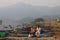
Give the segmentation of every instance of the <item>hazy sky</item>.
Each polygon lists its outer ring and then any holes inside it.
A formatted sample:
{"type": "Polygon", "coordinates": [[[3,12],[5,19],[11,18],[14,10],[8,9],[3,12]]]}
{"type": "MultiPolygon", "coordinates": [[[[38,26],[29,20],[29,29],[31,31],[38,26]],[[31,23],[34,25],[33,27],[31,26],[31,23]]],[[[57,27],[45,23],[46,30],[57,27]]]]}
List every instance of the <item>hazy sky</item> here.
{"type": "Polygon", "coordinates": [[[27,16],[30,16],[33,15],[35,17],[38,15],[40,16],[40,15],[43,15],[44,14],[45,15],[45,14],[50,14],[50,13],[53,14],[56,13],[57,14],[58,13],[59,14],[60,13],[60,9],[59,8],[57,9],[57,8],[55,8],[57,6],[58,7],[59,6],[60,7],[60,0],[0,0],[0,17],[4,18],[3,17],[8,17],[8,18],[12,18],[13,19],[15,18],[15,19],[17,18],[18,19],[18,18],[22,18],[27,16]],[[45,6],[48,6],[46,9],[45,6]],[[20,3],[22,3],[21,5],[20,3]],[[53,8],[51,8],[52,6],[53,8]],[[18,5],[16,6],[16,5],[18,5]],[[25,6],[23,7],[23,6],[25,6]],[[50,7],[48,8],[48,7],[50,7]],[[24,4],[24,5],[23,4],[24,4]],[[8,7],[7,7],[8,6],[8,7]],[[36,6],[37,6],[37,7],[36,6]],[[11,16],[10,16],[11,15],[11,16]]]}
{"type": "Polygon", "coordinates": [[[21,2],[33,5],[35,5],[38,6],[36,5],[41,6],[47,6],[51,7],[60,6],[60,0],[0,0],[0,7],[10,6],[11,5],[21,2]]]}

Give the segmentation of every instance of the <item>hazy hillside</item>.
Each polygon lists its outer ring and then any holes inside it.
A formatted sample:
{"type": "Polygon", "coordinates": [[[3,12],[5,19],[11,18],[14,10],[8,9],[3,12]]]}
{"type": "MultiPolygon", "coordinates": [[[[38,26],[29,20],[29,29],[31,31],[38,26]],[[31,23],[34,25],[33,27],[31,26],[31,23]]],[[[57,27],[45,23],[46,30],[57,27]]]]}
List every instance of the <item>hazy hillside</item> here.
{"type": "Polygon", "coordinates": [[[21,18],[20,23],[29,23],[35,20],[34,19],[33,17],[27,17],[22,19],[21,18]]]}
{"type": "Polygon", "coordinates": [[[60,19],[60,15],[48,15],[40,17],[44,19],[45,20],[49,20],[47,21],[58,19],[60,19]]]}

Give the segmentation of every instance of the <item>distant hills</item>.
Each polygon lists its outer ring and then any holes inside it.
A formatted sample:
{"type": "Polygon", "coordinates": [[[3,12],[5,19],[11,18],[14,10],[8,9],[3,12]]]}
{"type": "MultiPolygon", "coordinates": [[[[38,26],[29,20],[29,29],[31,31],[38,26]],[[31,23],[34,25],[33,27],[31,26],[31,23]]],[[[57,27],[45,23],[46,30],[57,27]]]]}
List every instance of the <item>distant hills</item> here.
{"type": "Polygon", "coordinates": [[[60,19],[60,15],[48,15],[40,17],[47,21],[53,20],[60,19]]]}
{"type": "Polygon", "coordinates": [[[29,23],[35,20],[34,19],[33,17],[26,17],[22,19],[21,18],[20,23],[29,23]]]}
{"type": "Polygon", "coordinates": [[[22,20],[13,20],[6,18],[1,18],[2,22],[3,20],[3,25],[10,25],[8,24],[12,25],[16,25],[14,26],[19,25],[25,23],[29,23],[33,21],[35,19],[32,17],[26,17],[24,18],[20,19],[22,20]]]}
{"type": "MultiPolygon", "coordinates": [[[[2,19],[3,23],[4,24],[8,24],[17,25],[25,23],[29,23],[35,20],[36,19],[38,18],[31,17],[26,17],[24,18],[20,19],[22,20],[17,20],[15,21],[10,19],[4,18],[2,19]]],[[[39,18],[42,18],[47,21],[56,19],[60,19],[60,16],[56,16],[54,15],[48,16],[49,15],[40,17],[39,18]]]]}

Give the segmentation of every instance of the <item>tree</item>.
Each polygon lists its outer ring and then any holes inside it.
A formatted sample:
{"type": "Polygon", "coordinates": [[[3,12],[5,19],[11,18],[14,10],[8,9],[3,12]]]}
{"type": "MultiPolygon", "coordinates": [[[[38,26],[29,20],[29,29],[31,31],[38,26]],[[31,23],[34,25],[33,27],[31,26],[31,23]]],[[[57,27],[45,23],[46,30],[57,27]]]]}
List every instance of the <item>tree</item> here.
{"type": "Polygon", "coordinates": [[[22,25],[18,25],[15,27],[20,27],[22,25]]]}
{"type": "Polygon", "coordinates": [[[44,21],[44,19],[42,18],[38,18],[31,22],[33,25],[37,25],[36,21],[37,22],[44,21]]]}
{"type": "Polygon", "coordinates": [[[34,22],[38,22],[43,21],[45,20],[42,18],[37,18],[37,20],[36,18],[34,22]]]}
{"type": "Polygon", "coordinates": [[[11,28],[9,29],[13,29],[12,25],[7,25],[11,28]]]}

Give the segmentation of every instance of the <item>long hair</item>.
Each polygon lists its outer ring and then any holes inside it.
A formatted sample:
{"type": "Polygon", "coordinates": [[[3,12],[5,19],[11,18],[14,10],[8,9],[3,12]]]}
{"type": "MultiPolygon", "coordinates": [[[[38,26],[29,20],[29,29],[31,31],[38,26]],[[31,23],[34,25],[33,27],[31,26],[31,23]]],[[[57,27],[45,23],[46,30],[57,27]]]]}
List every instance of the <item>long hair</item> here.
{"type": "Polygon", "coordinates": [[[40,25],[37,25],[38,28],[40,28],[40,25]]]}

